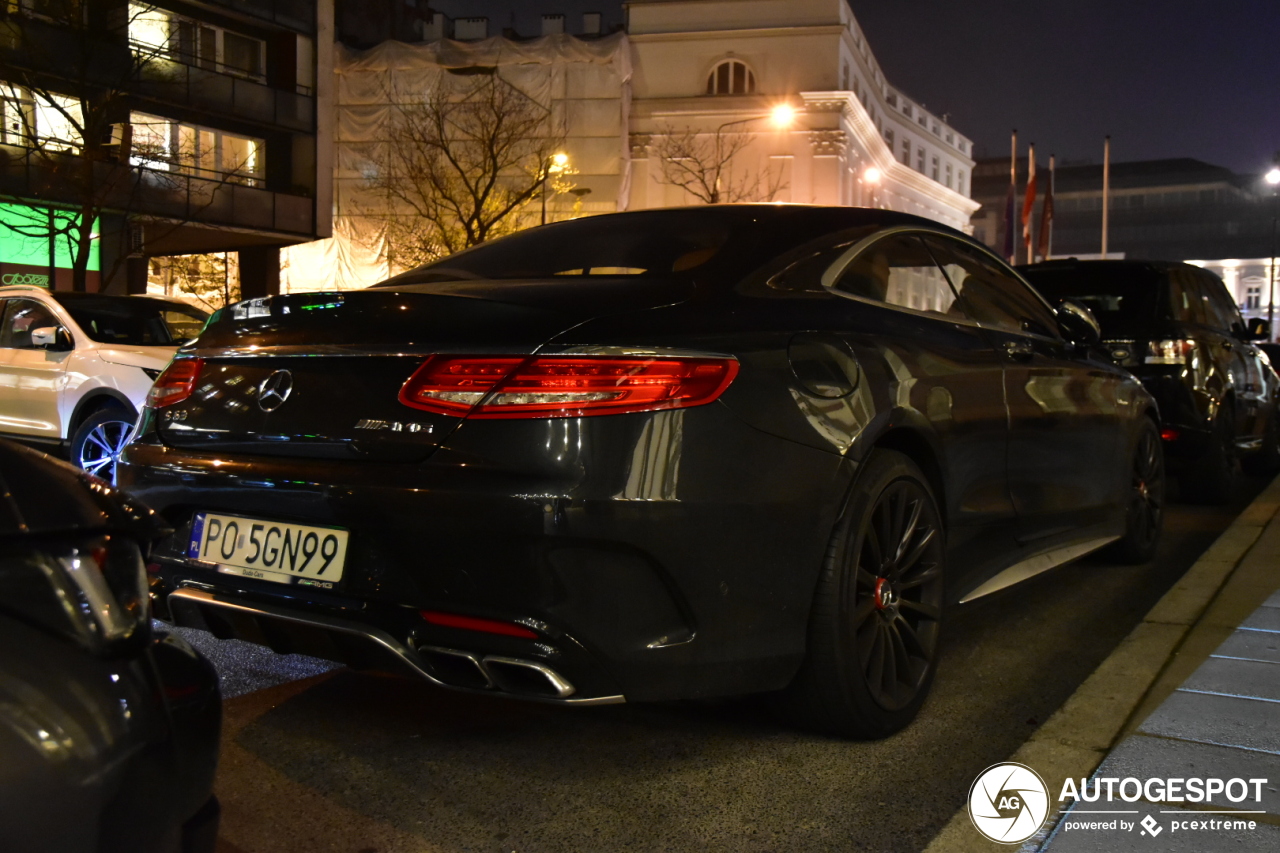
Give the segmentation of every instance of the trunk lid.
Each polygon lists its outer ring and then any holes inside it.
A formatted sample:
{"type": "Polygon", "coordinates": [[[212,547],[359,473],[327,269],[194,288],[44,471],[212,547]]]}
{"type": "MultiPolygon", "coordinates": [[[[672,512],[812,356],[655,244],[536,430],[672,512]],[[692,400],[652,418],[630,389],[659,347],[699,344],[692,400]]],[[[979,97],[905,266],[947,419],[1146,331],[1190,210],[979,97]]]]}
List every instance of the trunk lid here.
{"type": "Polygon", "coordinates": [[[380,461],[414,462],[426,459],[462,420],[410,408],[397,401],[401,386],[431,353],[531,354],[550,339],[596,316],[668,305],[689,295],[687,283],[609,279],[588,281],[474,281],[421,284],[339,293],[308,293],[254,299],[232,305],[217,313],[196,341],[180,349],[178,356],[202,358],[204,363],[190,398],[158,410],[157,429],[166,445],[221,453],[380,461]]]}

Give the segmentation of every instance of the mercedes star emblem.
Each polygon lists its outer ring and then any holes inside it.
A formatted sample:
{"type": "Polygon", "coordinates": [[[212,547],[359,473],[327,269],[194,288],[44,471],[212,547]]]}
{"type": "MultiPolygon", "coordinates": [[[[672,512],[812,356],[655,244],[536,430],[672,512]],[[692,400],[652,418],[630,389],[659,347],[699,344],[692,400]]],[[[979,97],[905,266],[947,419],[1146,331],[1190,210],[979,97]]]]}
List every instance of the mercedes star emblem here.
{"type": "Polygon", "coordinates": [[[260,409],[265,412],[272,412],[284,403],[291,394],[293,387],[293,380],[289,370],[277,370],[265,379],[258,387],[258,398],[257,403],[260,409]]]}

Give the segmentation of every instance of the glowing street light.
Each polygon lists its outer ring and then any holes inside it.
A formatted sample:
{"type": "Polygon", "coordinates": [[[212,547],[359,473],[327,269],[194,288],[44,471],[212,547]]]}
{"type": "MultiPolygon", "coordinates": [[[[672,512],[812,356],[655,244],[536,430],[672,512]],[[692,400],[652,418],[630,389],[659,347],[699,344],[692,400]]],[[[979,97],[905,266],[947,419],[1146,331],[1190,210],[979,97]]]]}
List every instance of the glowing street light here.
{"type": "Polygon", "coordinates": [[[549,158],[543,169],[540,194],[541,198],[541,224],[545,225],[547,221],[547,180],[552,175],[559,175],[565,173],[569,165],[569,156],[563,152],[557,152],[549,158]]]}
{"type": "Polygon", "coordinates": [[[1265,178],[1266,182],[1274,187],[1280,183],[1280,167],[1274,167],[1266,173],[1265,178]]]}
{"type": "Polygon", "coordinates": [[[794,107],[787,103],[782,103],[775,106],[772,110],[769,116],[771,122],[776,128],[783,129],[788,128],[794,123],[797,113],[794,107]]]}
{"type": "Polygon", "coordinates": [[[869,202],[867,206],[872,207],[878,207],[878,189],[882,176],[881,170],[875,166],[871,166],[864,171],[862,180],[865,186],[869,187],[869,202]]]}

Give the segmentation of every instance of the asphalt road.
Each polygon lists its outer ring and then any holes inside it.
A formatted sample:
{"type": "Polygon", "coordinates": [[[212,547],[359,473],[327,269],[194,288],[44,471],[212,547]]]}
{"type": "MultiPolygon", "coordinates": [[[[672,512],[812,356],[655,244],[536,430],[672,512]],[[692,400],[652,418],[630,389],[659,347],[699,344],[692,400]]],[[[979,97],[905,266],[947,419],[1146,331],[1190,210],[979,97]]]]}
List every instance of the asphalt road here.
{"type": "Polygon", "coordinates": [[[220,853],[399,853],[403,851],[735,851],[919,851],[961,805],[976,774],[1007,757],[1068,697],[1265,484],[1263,479],[1245,478],[1231,507],[1171,505],[1160,555],[1149,566],[1118,567],[1097,559],[1083,560],[952,613],[934,694],[916,723],[892,739],[870,743],[844,742],[789,730],[756,701],[569,709],[457,694],[391,676],[359,673],[188,632],[217,663],[229,696],[217,790],[224,808],[220,853]]]}

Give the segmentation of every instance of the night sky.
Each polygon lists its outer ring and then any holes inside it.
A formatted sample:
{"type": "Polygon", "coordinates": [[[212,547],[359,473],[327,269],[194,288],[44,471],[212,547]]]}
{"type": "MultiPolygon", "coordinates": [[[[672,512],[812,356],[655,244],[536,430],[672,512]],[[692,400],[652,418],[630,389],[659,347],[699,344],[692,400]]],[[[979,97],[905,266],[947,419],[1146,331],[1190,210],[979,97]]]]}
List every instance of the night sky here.
{"type": "MultiPolygon", "coordinates": [[[[1018,127],[1021,146],[1034,141],[1039,158],[1056,152],[1061,160],[1101,162],[1103,136],[1112,134],[1114,161],[1190,156],[1246,173],[1264,172],[1280,147],[1280,0],[849,0],[890,82],[938,113],[950,113],[954,126],[977,143],[979,156],[1005,156],[1011,128],[1018,127]]],[[[489,15],[492,32],[509,25],[523,34],[537,35],[541,12],[568,14],[570,31],[577,31],[582,11],[601,11],[606,31],[623,17],[617,0],[434,0],[431,6],[451,16],[489,15]]]]}

